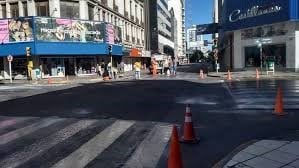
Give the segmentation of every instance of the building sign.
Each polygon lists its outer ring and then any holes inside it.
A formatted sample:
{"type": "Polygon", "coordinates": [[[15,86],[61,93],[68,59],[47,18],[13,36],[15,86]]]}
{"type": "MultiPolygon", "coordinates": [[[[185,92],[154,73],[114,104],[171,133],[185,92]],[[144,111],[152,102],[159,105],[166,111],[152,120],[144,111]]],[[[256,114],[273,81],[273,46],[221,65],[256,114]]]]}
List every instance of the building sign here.
{"type": "Polygon", "coordinates": [[[222,16],[224,16],[222,21],[223,25],[222,26],[226,31],[242,29],[246,28],[259,26],[281,22],[290,20],[292,12],[298,12],[297,10],[295,11],[290,7],[290,3],[294,0],[243,0],[239,1],[233,0],[226,0],[223,7],[222,16]]]}
{"type": "Polygon", "coordinates": [[[9,41],[9,33],[8,24],[8,20],[0,20],[0,39],[1,43],[8,43],[9,41]]]}
{"type": "Polygon", "coordinates": [[[210,23],[212,24],[207,24],[197,25],[196,28],[196,35],[209,34],[211,34],[218,33],[218,29],[219,29],[218,23],[210,23]]]}
{"type": "Polygon", "coordinates": [[[242,11],[239,9],[233,11],[229,16],[229,21],[232,22],[236,22],[236,21],[245,19],[269,14],[274,13],[281,11],[282,7],[276,5],[274,6],[270,5],[260,6],[253,6],[252,8],[245,10],[247,11],[242,11]]]}

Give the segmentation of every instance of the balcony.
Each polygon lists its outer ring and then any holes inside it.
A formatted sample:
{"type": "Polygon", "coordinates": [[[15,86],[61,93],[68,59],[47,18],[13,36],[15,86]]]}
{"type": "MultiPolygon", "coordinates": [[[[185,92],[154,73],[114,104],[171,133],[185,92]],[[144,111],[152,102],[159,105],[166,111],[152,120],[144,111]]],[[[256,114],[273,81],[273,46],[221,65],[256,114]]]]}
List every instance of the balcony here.
{"type": "Polygon", "coordinates": [[[113,4],[113,10],[117,12],[119,12],[119,7],[115,4],[113,4]]]}
{"type": "Polygon", "coordinates": [[[129,18],[129,16],[128,11],[125,11],[124,14],[125,17],[128,18],[129,18]]]}
{"type": "Polygon", "coordinates": [[[130,41],[130,36],[128,35],[126,35],[126,41],[130,41]]]}
{"type": "Polygon", "coordinates": [[[108,0],[101,0],[101,4],[107,7],[108,6],[107,1],[108,0]]]}
{"type": "Polygon", "coordinates": [[[130,18],[131,20],[132,21],[134,22],[135,18],[132,14],[130,18]]]}
{"type": "Polygon", "coordinates": [[[135,41],[135,37],[132,37],[132,42],[135,43],[136,39],[135,41]]]}

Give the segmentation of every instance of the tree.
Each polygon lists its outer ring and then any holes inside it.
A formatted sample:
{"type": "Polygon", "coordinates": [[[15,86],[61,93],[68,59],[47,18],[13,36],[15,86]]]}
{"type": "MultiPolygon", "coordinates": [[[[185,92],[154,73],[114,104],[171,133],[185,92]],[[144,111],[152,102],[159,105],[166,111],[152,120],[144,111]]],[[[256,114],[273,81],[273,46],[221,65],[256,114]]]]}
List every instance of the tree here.
{"type": "Polygon", "coordinates": [[[197,50],[195,51],[194,51],[190,58],[190,62],[194,62],[192,63],[197,62],[200,60],[204,59],[204,55],[202,51],[198,50],[197,50]]]}

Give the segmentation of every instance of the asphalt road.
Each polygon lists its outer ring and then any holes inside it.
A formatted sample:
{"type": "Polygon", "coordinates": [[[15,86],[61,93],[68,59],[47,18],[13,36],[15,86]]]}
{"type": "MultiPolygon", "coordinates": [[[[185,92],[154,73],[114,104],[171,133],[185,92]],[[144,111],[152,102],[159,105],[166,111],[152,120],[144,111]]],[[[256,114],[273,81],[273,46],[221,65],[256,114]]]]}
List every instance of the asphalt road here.
{"type": "MultiPolygon", "coordinates": [[[[67,137],[65,141],[60,142],[48,148],[40,154],[28,159],[28,162],[19,164],[23,167],[31,167],[35,165],[49,167],[69,155],[98,134],[114,122],[123,120],[133,122],[133,126],[129,125],[112,144],[88,163],[86,167],[121,167],[125,165],[134,153],[149,135],[159,136],[159,129],[163,130],[160,124],[169,127],[173,124],[181,125],[184,120],[185,104],[190,103],[196,132],[201,142],[196,145],[181,144],[184,165],[186,168],[211,167],[237,147],[252,140],[268,138],[281,139],[296,131],[299,127],[299,120],[297,102],[299,94],[299,81],[260,81],[257,86],[256,81],[206,84],[177,79],[172,80],[151,80],[107,82],[92,84],[87,84],[83,86],[2,102],[0,104],[1,109],[0,116],[23,117],[32,117],[20,124],[16,123],[13,128],[8,127],[4,129],[0,127],[0,137],[15,129],[19,129],[26,126],[32,122],[36,122],[51,117],[49,122],[56,122],[51,126],[47,125],[43,127],[47,132],[37,130],[13,141],[0,145],[0,167],[9,163],[5,160],[16,158],[15,152],[26,148],[42,138],[48,136],[70,124],[82,121],[91,122],[84,131],[74,132],[74,136],[67,137]],[[277,84],[283,85],[286,101],[286,108],[289,113],[286,117],[277,117],[272,114],[277,84]],[[63,117],[64,122],[55,120],[63,117]]],[[[161,142],[162,154],[156,160],[158,168],[166,167],[167,161],[168,145],[161,142]]],[[[181,67],[189,72],[198,72],[198,64],[190,67],[181,67]]],[[[169,131],[165,130],[165,135],[169,136],[169,131]]],[[[6,122],[6,118],[0,119],[6,122]]]]}

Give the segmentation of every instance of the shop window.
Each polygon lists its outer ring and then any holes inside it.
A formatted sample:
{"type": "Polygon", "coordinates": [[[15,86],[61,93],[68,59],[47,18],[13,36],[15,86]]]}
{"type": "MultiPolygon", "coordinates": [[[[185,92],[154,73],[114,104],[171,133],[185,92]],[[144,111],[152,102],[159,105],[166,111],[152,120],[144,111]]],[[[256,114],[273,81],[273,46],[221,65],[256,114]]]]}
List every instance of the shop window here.
{"type": "Polygon", "coordinates": [[[19,12],[18,3],[12,3],[14,4],[10,4],[10,9],[11,17],[14,18],[19,17],[19,12]]]}
{"type": "Polygon", "coordinates": [[[3,4],[1,5],[2,9],[1,14],[2,12],[2,18],[6,18],[7,17],[6,12],[6,6],[7,5],[3,4]]]}
{"type": "Polygon", "coordinates": [[[79,3],[77,2],[61,1],[60,3],[61,17],[66,18],[72,18],[79,19],[79,3]]]}
{"type": "Polygon", "coordinates": [[[37,16],[49,16],[49,6],[48,2],[44,2],[40,1],[41,2],[36,2],[36,10],[37,16]]]}

